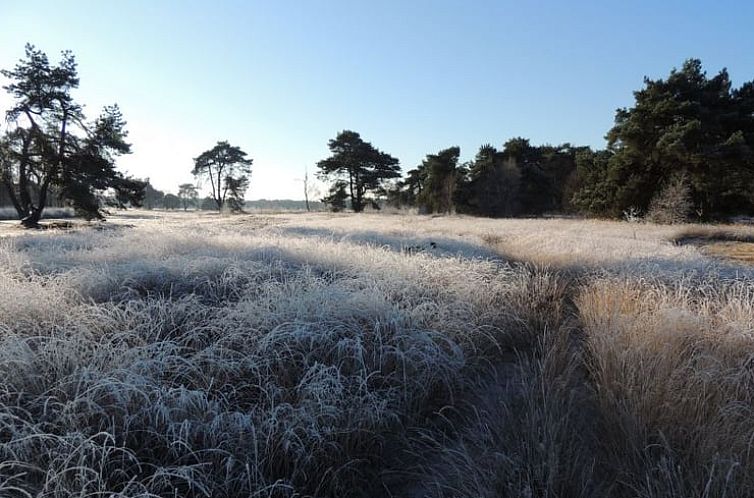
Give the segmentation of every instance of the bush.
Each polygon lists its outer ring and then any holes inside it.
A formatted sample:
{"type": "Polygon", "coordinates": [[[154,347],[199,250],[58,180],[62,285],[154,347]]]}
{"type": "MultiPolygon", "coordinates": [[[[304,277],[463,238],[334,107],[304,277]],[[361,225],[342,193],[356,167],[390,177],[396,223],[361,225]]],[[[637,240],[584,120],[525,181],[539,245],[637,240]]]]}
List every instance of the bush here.
{"type": "Polygon", "coordinates": [[[692,209],[691,190],[686,174],[682,173],[671,177],[664,188],[654,197],[650,203],[647,215],[647,220],[659,224],[677,224],[687,222],[692,209]]]}

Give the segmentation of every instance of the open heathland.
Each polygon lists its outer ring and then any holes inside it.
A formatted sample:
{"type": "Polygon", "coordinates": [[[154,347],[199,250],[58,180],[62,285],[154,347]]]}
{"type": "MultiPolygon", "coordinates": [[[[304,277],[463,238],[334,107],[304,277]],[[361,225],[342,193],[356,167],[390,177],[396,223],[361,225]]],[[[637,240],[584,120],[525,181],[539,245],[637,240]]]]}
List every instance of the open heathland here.
{"type": "Polygon", "coordinates": [[[744,261],[720,256],[695,242],[733,233],[743,245],[754,231],[746,227],[676,226],[568,219],[485,219],[387,214],[294,214],[222,216],[204,213],[127,211],[101,223],[67,222],[49,230],[26,231],[9,222],[0,222],[0,497],[291,497],[295,496],[382,497],[746,497],[754,494],[754,268],[744,261]]]}

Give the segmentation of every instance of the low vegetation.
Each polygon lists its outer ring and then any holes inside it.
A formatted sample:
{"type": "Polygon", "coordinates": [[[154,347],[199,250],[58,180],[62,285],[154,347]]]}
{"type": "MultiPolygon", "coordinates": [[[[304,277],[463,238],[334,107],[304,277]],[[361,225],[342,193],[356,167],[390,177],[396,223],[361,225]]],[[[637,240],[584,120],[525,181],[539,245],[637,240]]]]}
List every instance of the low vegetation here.
{"type": "Polygon", "coordinates": [[[0,385],[0,496],[134,496],[419,496],[745,497],[754,493],[754,393],[750,359],[754,350],[754,274],[752,268],[709,258],[693,245],[674,243],[684,228],[562,220],[482,220],[472,225],[464,218],[329,214],[225,217],[179,212],[152,217],[136,212],[93,227],[35,232],[0,228],[0,385]]]}

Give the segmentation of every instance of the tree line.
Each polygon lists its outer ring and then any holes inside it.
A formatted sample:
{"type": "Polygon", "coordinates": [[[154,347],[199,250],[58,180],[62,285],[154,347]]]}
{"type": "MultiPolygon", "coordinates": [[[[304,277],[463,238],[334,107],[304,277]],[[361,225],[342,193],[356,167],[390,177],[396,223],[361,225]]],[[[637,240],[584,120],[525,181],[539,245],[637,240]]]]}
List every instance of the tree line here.
{"type": "Polygon", "coordinates": [[[617,110],[614,125],[607,133],[607,148],[600,150],[565,143],[561,145],[533,145],[525,138],[512,138],[499,149],[489,144],[482,145],[473,160],[461,164],[459,147],[454,146],[429,155],[401,179],[396,159],[380,151],[352,131],[343,131],[329,144],[332,155],[318,164],[320,178],[331,181],[330,193],[324,200],[335,212],[350,206],[357,213],[369,205],[387,204],[399,207],[414,207],[425,213],[445,213],[454,212],[493,217],[571,213],[614,218],[630,214],[647,216],[655,221],[684,221],[692,218],[707,220],[754,214],[754,80],[734,89],[726,69],[709,78],[698,59],[690,59],[664,79],[645,79],[643,88],[634,93],[634,106],[617,110]]]}
{"type": "MultiPolygon", "coordinates": [[[[705,220],[754,214],[754,80],[734,89],[726,69],[709,78],[698,59],[690,59],[663,79],[646,78],[631,107],[618,109],[604,149],[570,145],[535,145],[523,137],[512,138],[499,147],[483,144],[471,161],[460,162],[461,149],[455,145],[426,156],[422,163],[402,174],[398,159],[374,146],[353,130],[344,130],[327,143],[331,154],[317,163],[317,176],[330,186],[322,201],[333,211],[375,209],[385,205],[415,208],[424,213],[460,213],[492,217],[569,213],[608,217],[645,215],[654,221],[671,222],[695,218],[705,220]]],[[[70,93],[80,84],[75,57],[65,50],[57,64],[51,64],[45,53],[27,44],[24,58],[13,68],[0,72],[10,82],[3,87],[13,99],[0,140],[0,201],[13,206],[25,227],[37,226],[46,205],[69,206],[88,219],[103,217],[108,206],[141,206],[174,209],[194,208],[243,211],[253,160],[239,147],[223,140],[194,159],[192,175],[212,193],[200,201],[197,184],[181,184],[177,194],[159,192],[144,180],[128,177],[116,169],[117,157],[131,152],[125,120],[117,105],[106,106],[97,118],[89,119],[70,93]]],[[[308,173],[304,177],[304,198],[308,210],[311,188],[308,173]]]]}

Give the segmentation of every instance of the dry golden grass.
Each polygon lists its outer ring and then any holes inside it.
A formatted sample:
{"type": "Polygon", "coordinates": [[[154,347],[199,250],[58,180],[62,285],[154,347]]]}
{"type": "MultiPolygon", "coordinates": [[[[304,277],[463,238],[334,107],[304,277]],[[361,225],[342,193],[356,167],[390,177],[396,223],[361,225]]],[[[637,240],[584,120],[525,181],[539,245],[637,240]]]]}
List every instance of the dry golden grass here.
{"type": "Polygon", "coordinates": [[[754,242],[714,242],[699,244],[702,251],[713,256],[730,260],[739,261],[751,264],[754,264],[754,242]]]}
{"type": "Polygon", "coordinates": [[[667,282],[610,278],[593,281],[579,295],[578,306],[586,335],[587,364],[600,407],[606,460],[628,493],[632,490],[639,496],[748,496],[754,486],[754,390],[754,373],[750,367],[754,352],[754,292],[750,282],[667,282]]]}
{"type": "Polygon", "coordinates": [[[747,225],[724,225],[720,226],[694,226],[681,229],[674,237],[677,243],[697,246],[702,253],[720,259],[750,264],[754,264],[754,227],[747,225]]]}

